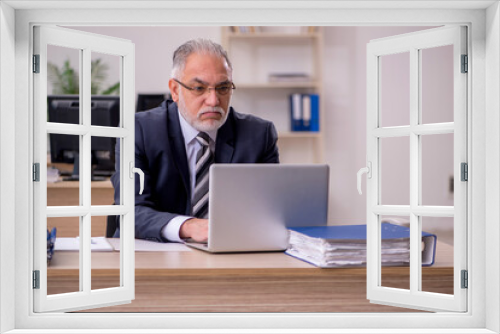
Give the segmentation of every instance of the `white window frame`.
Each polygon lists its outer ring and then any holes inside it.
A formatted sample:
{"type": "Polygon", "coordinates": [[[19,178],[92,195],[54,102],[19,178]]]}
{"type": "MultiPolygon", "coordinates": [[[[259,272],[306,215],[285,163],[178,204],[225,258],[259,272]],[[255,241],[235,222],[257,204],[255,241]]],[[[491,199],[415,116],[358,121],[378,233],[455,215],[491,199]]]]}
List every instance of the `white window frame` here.
{"type": "Polygon", "coordinates": [[[33,183],[34,203],[33,226],[35,238],[34,243],[34,269],[39,271],[39,289],[34,289],[34,312],[68,311],[128,303],[134,299],[135,281],[134,241],[135,235],[135,206],[133,169],[135,140],[134,139],[134,96],[135,92],[134,65],[134,44],[129,41],[65,28],[42,25],[34,27],[34,53],[39,56],[39,73],[33,74],[34,92],[34,162],[39,164],[40,181],[33,183]],[[47,276],[46,239],[47,221],[48,217],[79,217],[80,248],[79,253],[79,291],[75,292],[47,295],[47,276]],[[80,124],[74,124],[47,122],[47,45],[55,45],[73,49],[79,53],[80,93],[80,124]],[[47,206],[47,159],[47,134],[79,135],[80,139],[80,204],[75,206],[47,206]],[[111,216],[120,216],[121,233],[120,242],[120,286],[103,289],[92,289],[91,258],[91,216],[111,216]],[[91,117],[91,58],[93,52],[117,56],[120,66],[120,124],[116,127],[94,126],[91,117]],[[120,169],[121,199],[119,205],[91,205],[91,140],[92,136],[115,137],[120,143],[120,169]]]}
{"type": "MultiPolygon", "coordinates": [[[[0,22],[1,64],[2,76],[0,80],[1,111],[0,116],[0,242],[0,294],[0,331],[5,332],[15,329],[15,333],[35,333],[35,329],[50,328],[50,333],[57,333],[56,328],[67,328],[60,332],[69,333],[68,328],[94,328],[91,332],[100,333],[99,329],[137,328],[138,324],[144,329],[135,331],[144,333],[146,328],[172,328],[225,329],[233,333],[235,328],[308,328],[317,330],[331,328],[330,332],[344,332],[333,328],[354,328],[350,333],[392,332],[402,333],[415,331],[407,328],[420,328],[422,332],[430,332],[432,328],[443,328],[431,332],[456,333],[458,328],[467,333],[490,333],[500,331],[500,322],[497,317],[500,309],[499,287],[500,265],[499,256],[500,186],[500,137],[499,133],[500,85],[500,21],[497,1],[481,2],[468,1],[462,2],[435,1],[410,4],[404,9],[391,10],[390,6],[405,7],[402,1],[395,3],[369,1],[369,9],[362,8],[368,4],[361,2],[316,2],[299,1],[291,3],[286,1],[205,3],[197,2],[197,9],[190,8],[190,3],[166,2],[162,4],[145,2],[134,6],[165,6],[161,9],[139,11],[132,9],[111,10],[102,17],[102,9],[66,10],[48,11],[39,9],[45,6],[72,6],[67,2],[28,2],[4,1],[1,5],[0,22]],[[190,314],[186,315],[170,314],[33,314],[30,284],[32,262],[26,263],[32,241],[30,229],[33,214],[25,209],[33,204],[27,199],[33,189],[30,180],[32,148],[32,107],[26,97],[32,95],[29,70],[31,37],[30,31],[33,24],[96,25],[198,25],[243,24],[241,22],[308,25],[399,25],[403,22],[410,26],[420,25],[465,24],[469,27],[473,75],[469,80],[469,133],[470,171],[469,196],[471,200],[469,211],[469,280],[468,298],[470,311],[464,314],[439,313],[435,314],[281,314],[190,314]],[[4,78],[4,73],[11,73],[15,65],[15,91],[11,79],[4,78]],[[486,267],[484,257],[488,252],[490,261],[486,267]],[[12,194],[12,189],[16,189],[14,201],[8,199],[12,194]],[[11,7],[25,6],[26,10],[15,10],[11,7]],[[16,147],[11,146],[13,134],[16,147]]],[[[113,3],[87,1],[77,6],[113,6],[113,3]]]]}
{"type": "Polygon", "coordinates": [[[367,160],[371,170],[371,178],[367,178],[367,297],[371,302],[395,306],[406,305],[411,308],[433,311],[453,311],[464,312],[467,308],[466,302],[467,290],[461,287],[461,270],[467,270],[467,247],[454,247],[453,263],[454,262],[453,294],[434,293],[422,291],[422,237],[421,217],[454,217],[453,230],[454,245],[466,245],[467,209],[467,183],[460,180],[461,163],[467,163],[467,131],[466,127],[467,105],[467,77],[472,74],[472,68],[466,73],[461,73],[461,56],[467,54],[466,27],[457,25],[451,25],[369,41],[367,48],[367,160]],[[422,91],[422,51],[427,49],[450,45],[454,48],[452,60],[454,98],[453,121],[445,123],[423,124],[421,107],[422,91]],[[454,188],[454,206],[440,206],[422,205],[422,137],[428,135],[447,134],[453,134],[453,169],[455,177],[454,188]],[[381,215],[400,215],[410,218],[410,289],[399,289],[383,286],[381,280],[382,275],[381,260],[381,215]],[[409,57],[409,125],[383,127],[381,121],[383,112],[380,108],[381,96],[382,56],[407,53],[409,57]],[[409,138],[409,205],[385,205],[380,202],[383,184],[381,176],[382,160],[382,138],[409,138]]]}

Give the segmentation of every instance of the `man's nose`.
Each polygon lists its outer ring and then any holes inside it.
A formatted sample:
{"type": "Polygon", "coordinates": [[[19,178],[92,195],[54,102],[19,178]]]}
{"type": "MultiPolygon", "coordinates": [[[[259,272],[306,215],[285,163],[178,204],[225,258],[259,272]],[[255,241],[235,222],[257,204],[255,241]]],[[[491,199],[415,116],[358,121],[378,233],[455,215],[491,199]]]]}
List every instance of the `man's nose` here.
{"type": "Polygon", "coordinates": [[[213,89],[208,89],[208,93],[206,93],[207,95],[205,99],[205,103],[210,106],[218,106],[220,101],[215,89],[211,88],[213,89]]]}

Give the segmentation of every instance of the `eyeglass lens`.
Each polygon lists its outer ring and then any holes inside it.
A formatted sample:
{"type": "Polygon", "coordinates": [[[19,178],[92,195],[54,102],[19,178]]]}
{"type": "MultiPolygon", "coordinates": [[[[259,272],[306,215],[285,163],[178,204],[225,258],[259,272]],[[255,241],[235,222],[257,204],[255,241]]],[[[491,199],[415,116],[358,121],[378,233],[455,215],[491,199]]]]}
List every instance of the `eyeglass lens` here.
{"type": "Polygon", "coordinates": [[[193,92],[197,95],[204,95],[208,90],[208,92],[212,89],[214,89],[217,95],[226,95],[231,91],[232,87],[229,85],[223,85],[221,86],[213,87],[203,86],[199,86],[193,87],[193,92]]]}

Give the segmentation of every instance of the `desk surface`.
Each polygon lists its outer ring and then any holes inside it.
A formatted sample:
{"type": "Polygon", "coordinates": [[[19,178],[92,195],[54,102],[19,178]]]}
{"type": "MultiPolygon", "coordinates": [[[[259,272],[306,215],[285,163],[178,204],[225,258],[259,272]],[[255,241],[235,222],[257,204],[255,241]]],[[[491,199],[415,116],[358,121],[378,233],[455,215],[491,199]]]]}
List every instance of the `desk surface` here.
{"type": "MultiPolygon", "coordinates": [[[[320,269],[282,253],[209,254],[198,250],[190,251],[148,252],[136,252],[135,263],[136,269],[135,287],[136,295],[131,304],[101,308],[89,312],[359,312],[416,312],[412,310],[372,304],[366,298],[366,268],[320,269]]],[[[78,291],[78,252],[56,252],[48,271],[49,294],[78,291]]],[[[453,294],[453,282],[452,247],[442,243],[438,243],[436,264],[422,269],[424,291],[453,294]]],[[[119,252],[92,252],[92,289],[119,286],[119,252]]],[[[409,267],[384,267],[383,274],[390,287],[407,288],[409,281],[409,267]]]]}
{"type": "MultiPolygon", "coordinates": [[[[47,188],[61,188],[70,189],[79,188],[80,185],[79,181],[60,181],[58,182],[48,182],[47,184],[47,188]]],[[[113,189],[113,187],[111,182],[108,178],[108,180],[102,181],[92,181],[91,184],[91,188],[106,188],[113,189]]]]}
{"type": "MultiPolygon", "coordinates": [[[[212,254],[194,249],[190,251],[139,252],[135,254],[135,265],[137,274],[154,270],[160,273],[175,270],[178,275],[182,270],[189,274],[193,270],[229,270],[233,269],[239,271],[243,270],[274,269],[278,270],[297,269],[319,269],[314,266],[280,252],[246,253],[220,254],[212,254]]],[[[119,252],[92,252],[93,263],[92,268],[98,270],[112,270],[119,269],[119,252]]],[[[78,252],[61,251],[55,253],[54,257],[49,269],[60,270],[78,270],[78,252]]],[[[431,268],[448,268],[453,267],[453,247],[438,241],[436,253],[436,262],[431,268]]],[[[337,270],[351,270],[360,268],[336,269],[337,270]]]]}

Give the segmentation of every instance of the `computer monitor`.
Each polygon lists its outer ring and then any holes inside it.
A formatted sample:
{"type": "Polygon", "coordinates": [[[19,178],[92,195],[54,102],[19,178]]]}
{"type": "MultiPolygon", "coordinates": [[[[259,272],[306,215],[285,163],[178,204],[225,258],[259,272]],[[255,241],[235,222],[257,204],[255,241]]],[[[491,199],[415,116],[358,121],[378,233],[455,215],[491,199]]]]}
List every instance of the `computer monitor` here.
{"type": "MultiPolygon", "coordinates": [[[[92,167],[93,179],[99,179],[94,176],[111,176],[115,170],[115,149],[116,139],[105,137],[91,137],[92,167]]],[[[78,136],[72,136],[56,134],[50,134],[50,149],[52,162],[59,163],[69,163],[74,165],[71,179],[78,180],[79,156],[80,145],[78,136]]],[[[53,122],[69,124],[79,124],[79,95],[52,95],[48,97],[48,118],[49,122],[53,122]]],[[[120,100],[119,96],[91,96],[91,124],[98,126],[116,127],[119,123],[120,116],[120,100]]]]}
{"type": "Polygon", "coordinates": [[[165,95],[163,94],[138,94],[137,100],[136,111],[137,112],[145,111],[159,106],[165,99],[165,95]]]}

